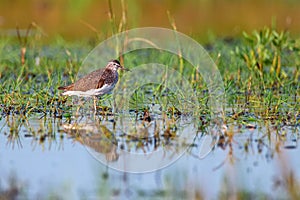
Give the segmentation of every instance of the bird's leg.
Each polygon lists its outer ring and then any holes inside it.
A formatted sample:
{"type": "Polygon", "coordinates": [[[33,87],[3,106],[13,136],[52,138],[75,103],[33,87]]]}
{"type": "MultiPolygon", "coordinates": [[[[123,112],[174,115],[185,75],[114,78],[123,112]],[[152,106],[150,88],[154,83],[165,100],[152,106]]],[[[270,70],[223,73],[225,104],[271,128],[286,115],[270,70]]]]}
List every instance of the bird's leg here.
{"type": "Polygon", "coordinates": [[[79,116],[80,105],[78,105],[76,109],[76,114],[74,115],[79,116]]]}
{"type": "Polygon", "coordinates": [[[79,115],[80,104],[79,106],[80,102],[80,99],[77,97],[76,97],[72,99],[73,105],[77,106],[76,107],[76,111],[73,109],[71,110],[76,112],[72,114],[75,114],[75,117],[78,117],[79,115]]]}
{"type": "Polygon", "coordinates": [[[84,105],[84,100],[80,97],[78,97],[78,105],[76,109],[76,116],[79,116],[79,112],[82,105],[84,105]]]}
{"type": "Polygon", "coordinates": [[[94,110],[95,114],[97,110],[97,104],[96,106],[97,102],[97,97],[95,96],[93,96],[94,104],[94,110]]]}

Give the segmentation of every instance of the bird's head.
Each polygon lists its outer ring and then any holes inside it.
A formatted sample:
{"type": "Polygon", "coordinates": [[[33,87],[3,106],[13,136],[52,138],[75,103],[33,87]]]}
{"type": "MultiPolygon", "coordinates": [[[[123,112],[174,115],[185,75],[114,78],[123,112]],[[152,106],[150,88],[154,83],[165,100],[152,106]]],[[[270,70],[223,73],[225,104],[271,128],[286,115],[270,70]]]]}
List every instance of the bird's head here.
{"type": "Polygon", "coordinates": [[[109,68],[115,71],[116,71],[120,68],[122,70],[127,70],[128,72],[128,69],[126,69],[122,66],[118,60],[113,60],[109,61],[109,62],[107,66],[107,68],[109,68]]]}

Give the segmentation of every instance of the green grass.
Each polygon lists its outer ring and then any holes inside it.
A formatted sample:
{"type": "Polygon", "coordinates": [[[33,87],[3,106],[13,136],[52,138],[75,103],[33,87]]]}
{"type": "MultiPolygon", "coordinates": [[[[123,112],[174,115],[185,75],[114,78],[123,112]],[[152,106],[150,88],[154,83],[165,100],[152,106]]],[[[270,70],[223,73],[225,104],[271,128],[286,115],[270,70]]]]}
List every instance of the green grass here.
{"type": "MultiPolygon", "coordinates": [[[[239,120],[243,121],[248,120],[260,121],[277,119],[280,123],[299,124],[299,58],[299,42],[292,39],[286,32],[278,32],[266,28],[261,31],[256,31],[250,36],[246,33],[244,38],[240,38],[229,40],[217,40],[210,46],[209,51],[219,68],[225,85],[227,107],[232,110],[226,113],[226,121],[239,120]],[[277,37],[285,37],[279,43],[277,37]],[[246,113],[250,113],[252,117],[247,117],[246,113]],[[280,63],[277,62],[280,56],[280,63]],[[264,53],[260,53],[263,48],[264,53]]],[[[59,96],[58,86],[67,84],[75,81],[78,70],[83,60],[94,45],[87,42],[76,43],[68,43],[59,38],[51,44],[46,46],[39,43],[35,44],[35,38],[31,38],[25,56],[25,63],[21,65],[20,52],[20,47],[14,38],[0,38],[0,45],[0,92],[0,100],[2,117],[15,114],[29,118],[33,115],[52,117],[63,117],[66,113],[70,112],[71,104],[70,98],[59,96]]],[[[200,75],[195,72],[188,62],[183,61],[184,69],[180,68],[180,59],[176,56],[166,52],[157,52],[150,50],[146,52],[135,52],[125,55],[126,64],[132,68],[137,64],[146,63],[154,58],[160,63],[168,66],[175,70],[180,71],[193,87],[199,98],[199,113],[208,114],[206,87],[200,75]]],[[[132,98],[130,109],[141,111],[148,108],[147,105],[154,103],[164,105],[164,111],[177,110],[183,114],[185,112],[179,109],[182,102],[179,93],[168,91],[161,87],[159,83],[139,89],[132,98]]],[[[103,98],[101,104],[112,106],[104,103],[107,98],[103,98]]]]}

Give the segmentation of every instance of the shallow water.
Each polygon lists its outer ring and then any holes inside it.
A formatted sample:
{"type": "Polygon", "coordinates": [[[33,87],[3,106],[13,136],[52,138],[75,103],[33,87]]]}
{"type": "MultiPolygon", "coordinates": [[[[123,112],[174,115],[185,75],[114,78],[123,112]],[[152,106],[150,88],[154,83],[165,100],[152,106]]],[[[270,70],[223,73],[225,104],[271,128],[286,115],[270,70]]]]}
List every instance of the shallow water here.
{"type": "Polygon", "coordinates": [[[177,127],[173,133],[175,137],[160,136],[160,142],[152,141],[156,128],[161,136],[173,125],[165,118],[157,118],[156,122],[144,122],[140,120],[125,120],[120,117],[107,116],[101,121],[94,121],[86,117],[74,120],[70,124],[65,120],[60,120],[32,118],[28,121],[23,122],[13,117],[1,120],[0,149],[0,195],[15,188],[19,198],[35,198],[58,197],[65,199],[77,199],[84,198],[93,199],[115,197],[119,199],[131,198],[152,198],[192,199],[200,196],[211,199],[226,198],[239,192],[247,192],[249,196],[256,197],[263,195],[269,197],[288,197],[286,178],[292,170],[293,176],[298,181],[300,174],[298,168],[300,164],[298,143],[299,135],[299,126],[286,126],[279,129],[272,125],[253,123],[254,127],[248,125],[228,124],[226,133],[224,137],[217,137],[216,144],[206,157],[201,159],[204,143],[211,142],[199,132],[196,137],[183,137],[196,132],[192,122],[181,117],[175,120],[177,127]],[[128,171],[135,172],[146,172],[144,173],[128,173],[128,171]],[[186,145],[193,143],[192,147],[186,145]],[[66,129],[71,127],[75,130],[66,129]]]}

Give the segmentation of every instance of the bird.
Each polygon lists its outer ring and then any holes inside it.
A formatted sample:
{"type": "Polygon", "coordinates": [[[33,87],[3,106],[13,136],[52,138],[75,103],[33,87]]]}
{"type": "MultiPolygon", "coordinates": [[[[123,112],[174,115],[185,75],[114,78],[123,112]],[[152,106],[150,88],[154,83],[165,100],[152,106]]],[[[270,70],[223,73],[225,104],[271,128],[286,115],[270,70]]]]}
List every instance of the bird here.
{"type": "Polygon", "coordinates": [[[106,66],[105,68],[102,68],[94,71],[86,75],[75,82],[71,84],[66,86],[62,86],[58,87],[59,90],[63,90],[62,96],[63,95],[69,96],[90,97],[94,97],[94,107],[96,111],[95,97],[98,96],[102,96],[102,95],[111,93],[119,79],[118,69],[129,71],[129,70],[123,67],[118,60],[110,60],[106,66]]]}

